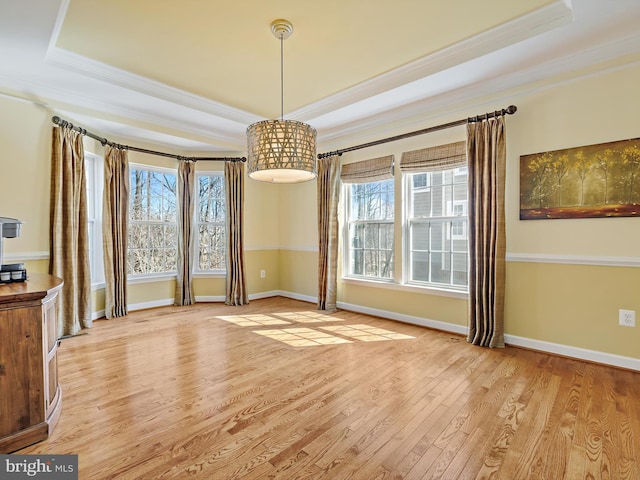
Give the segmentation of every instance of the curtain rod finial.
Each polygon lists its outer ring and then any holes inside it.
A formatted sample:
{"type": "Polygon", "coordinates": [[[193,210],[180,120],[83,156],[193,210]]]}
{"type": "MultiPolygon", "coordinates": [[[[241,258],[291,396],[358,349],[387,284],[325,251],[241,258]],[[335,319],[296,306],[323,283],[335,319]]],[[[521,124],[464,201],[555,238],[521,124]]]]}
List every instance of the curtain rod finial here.
{"type": "Polygon", "coordinates": [[[517,110],[517,107],[515,105],[511,105],[506,109],[506,113],[510,114],[514,114],[517,110]]]}

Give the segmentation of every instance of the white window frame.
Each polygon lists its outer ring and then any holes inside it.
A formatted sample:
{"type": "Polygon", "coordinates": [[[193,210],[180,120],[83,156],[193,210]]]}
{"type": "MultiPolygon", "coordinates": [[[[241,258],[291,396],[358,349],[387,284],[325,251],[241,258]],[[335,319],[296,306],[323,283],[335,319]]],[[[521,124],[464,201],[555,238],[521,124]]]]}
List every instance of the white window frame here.
{"type": "Polygon", "coordinates": [[[199,181],[201,177],[220,177],[223,183],[223,192],[226,187],[224,180],[224,173],[220,171],[212,171],[206,172],[196,172],[196,176],[194,197],[196,201],[194,212],[194,230],[195,234],[194,249],[194,275],[203,276],[224,276],[226,273],[226,266],[219,269],[200,269],[199,264],[201,246],[199,241],[200,237],[200,228],[204,226],[217,227],[222,227],[224,231],[223,252],[226,256],[226,250],[224,246],[227,234],[226,227],[226,211],[222,221],[214,222],[200,222],[199,216],[201,199],[199,193],[199,181]]]}
{"type": "Polygon", "coordinates": [[[91,282],[92,287],[100,287],[104,286],[105,279],[104,274],[104,263],[102,229],[102,213],[104,182],[104,159],[96,154],[89,152],[85,152],[85,170],[87,202],[87,213],[89,240],[89,254],[91,282]]]}
{"type": "MultiPolygon", "coordinates": [[[[468,223],[467,212],[467,200],[452,200],[447,202],[445,198],[441,199],[446,202],[447,215],[437,216],[413,217],[412,191],[428,191],[434,183],[430,179],[426,182],[430,187],[418,187],[413,190],[413,175],[427,172],[413,173],[404,172],[402,180],[402,202],[403,206],[402,213],[402,259],[403,284],[459,292],[468,292],[468,280],[466,285],[459,285],[453,284],[454,269],[451,268],[449,283],[419,280],[414,280],[413,263],[413,248],[411,235],[412,225],[422,224],[427,225],[436,223],[445,224],[445,232],[443,241],[449,242],[449,252],[431,252],[430,255],[439,254],[442,263],[448,260],[453,267],[454,255],[453,246],[454,241],[467,239],[467,227],[468,223]],[[464,235],[452,235],[453,222],[461,220],[465,221],[463,229],[464,235]],[[454,214],[455,208],[459,205],[463,205],[463,215],[454,214]]],[[[461,169],[454,168],[452,174],[454,178],[459,175],[458,173],[461,169]]],[[[427,270],[431,275],[431,257],[429,257],[427,270]]],[[[468,248],[467,243],[467,273],[469,265],[468,248]]],[[[431,205],[433,209],[433,191],[432,193],[431,205]]]]}
{"type": "MultiPolygon", "coordinates": [[[[391,225],[392,237],[395,237],[395,214],[394,210],[395,204],[395,187],[393,179],[385,180],[391,182],[393,195],[392,219],[352,219],[352,186],[361,184],[343,183],[343,196],[346,200],[344,203],[344,222],[342,234],[343,242],[343,267],[342,265],[343,278],[352,279],[358,279],[370,281],[388,282],[389,283],[394,282],[395,250],[395,242],[390,254],[393,261],[389,278],[378,275],[355,274],[351,272],[351,268],[353,252],[351,235],[352,227],[359,225],[391,225]]],[[[378,253],[389,250],[377,248],[378,253]]],[[[363,246],[362,251],[367,249],[363,246]]]]}
{"type": "MultiPolygon", "coordinates": [[[[129,283],[136,283],[135,280],[155,279],[156,278],[175,277],[177,274],[177,266],[172,270],[165,270],[160,272],[132,273],[129,270],[129,250],[132,246],[128,241],[128,248],[126,256],[128,276],[133,282],[129,283]]],[[[176,178],[176,190],[177,186],[178,177],[176,169],[154,166],[143,164],[129,163],[129,177],[132,170],[143,170],[149,172],[174,175],[176,178]]],[[[133,220],[129,211],[129,227],[133,224],[160,225],[174,225],[177,233],[178,200],[176,191],[176,203],[175,222],[165,222],[143,221],[133,220]]],[[[134,193],[133,185],[130,185],[129,202],[129,208],[131,208],[134,193]]],[[[177,257],[177,235],[176,237],[176,259],[177,257]]]]}

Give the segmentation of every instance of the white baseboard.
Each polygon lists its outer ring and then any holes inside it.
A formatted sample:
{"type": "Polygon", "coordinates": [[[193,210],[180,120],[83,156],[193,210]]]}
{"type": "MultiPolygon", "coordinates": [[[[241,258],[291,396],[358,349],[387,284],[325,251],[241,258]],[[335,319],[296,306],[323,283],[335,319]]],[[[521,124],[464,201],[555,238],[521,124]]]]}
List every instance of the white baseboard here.
{"type": "Polygon", "coordinates": [[[172,306],[176,303],[174,297],[169,299],[165,299],[148,302],[137,303],[128,305],[128,311],[133,311],[146,309],[159,307],[166,306],[172,306]]]}
{"type": "Polygon", "coordinates": [[[280,295],[279,291],[267,291],[265,292],[260,292],[252,294],[249,295],[249,300],[254,300],[273,297],[276,296],[280,296],[280,295]]]}
{"type": "Polygon", "coordinates": [[[440,321],[434,320],[388,311],[341,302],[337,302],[337,307],[342,309],[371,315],[402,322],[426,327],[458,334],[466,335],[468,331],[467,327],[440,321]]]}
{"type": "MultiPolygon", "coordinates": [[[[170,306],[174,305],[175,301],[172,297],[171,299],[166,299],[149,302],[145,302],[132,304],[128,304],[127,308],[129,312],[146,309],[166,306],[170,306]]],[[[92,313],[91,318],[93,320],[101,319],[105,317],[105,310],[104,309],[92,313]]]]}
{"type": "Polygon", "coordinates": [[[195,302],[212,303],[224,303],[226,298],[225,296],[195,296],[195,302]]]}
{"type": "Polygon", "coordinates": [[[609,365],[632,370],[640,371],[640,359],[613,354],[570,346],[505,334],[505,343],[512,346],[516,346],[544,352],[588,361],[596,363],[609,365]]]}
{"type": "MultiPolygon", "coordinates": [[[[597,363],[633,370],[640,371],[640,359],[571,346],[511,335],[505,333],[505,343],[511,346],[517,346],[534,350],[597,363]]],[[[468,334],[468,327],[435,320],[428,319],[346,303],[338,302],[338,308],[381,317],[452,333],[464,335],[468,334]]]]}
{"type": "MultiPolygon", "coordinates": [[[[542,352],[618,367],[631,370],[640,371],[640,358],[634,358],[539,340],[505,334],[505,341],[506,345],[521,347],[542,352]]],[[[467,335],[468,327],[430,319],[343,302],[337,302],[337,307],[342,309],[425,327],[461,335],[467,335]]],[[[317,304],[317,297],[279,290],[256,293],[248,296],[252,300],[280,296],[317,304]]],[[[139,310],[157,307],[174,305],[174,298],[128,305],[129,311],[139,310]]],[[[196,296],[196,302],[224,302],[225,296],[196,296]]],[[[92,313],[92,319],[104,318],[104,310],[92,313]]]]}
{"type": "Polygon", "coordinates": [[[317,304],[317,297],[315,296],[304,295],[286,291],[277,291],[277,295],[285,297],[298,300],[317,304]]]}

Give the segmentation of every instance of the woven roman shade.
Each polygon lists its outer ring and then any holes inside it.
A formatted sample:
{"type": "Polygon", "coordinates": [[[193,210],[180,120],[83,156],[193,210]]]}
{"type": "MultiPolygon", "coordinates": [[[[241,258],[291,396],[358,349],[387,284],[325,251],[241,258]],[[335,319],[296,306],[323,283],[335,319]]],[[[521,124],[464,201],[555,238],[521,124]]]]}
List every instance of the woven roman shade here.
{"type": "Polygon", "coordinates": [[[467,166],[466,142],[462,141],[453,143],[406,152],[402,154],[400,165],[400,171],[409,173],[438,171],[445,170],[467,166]]]}
{"type": "Polygon", "coordinates": [[[344,183],[365,183],[385,180],[393,178],[394,155],[387,156],[371,159],[343,165],[341,169],[340,179],[344,183]]]}

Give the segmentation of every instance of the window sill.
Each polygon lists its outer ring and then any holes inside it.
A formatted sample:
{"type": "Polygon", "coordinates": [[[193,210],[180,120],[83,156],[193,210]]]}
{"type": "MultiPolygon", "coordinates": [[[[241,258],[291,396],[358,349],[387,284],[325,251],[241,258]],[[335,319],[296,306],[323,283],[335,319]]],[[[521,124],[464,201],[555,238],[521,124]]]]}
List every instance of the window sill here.
{"type": "Polygon", "coordinates": [[[193,274],[193,278],[195,279],[216,278],[226,278],[226,273],[224,272],[199,272],[193,274]]]}
{"type": "MultiPolygon", "coordinates": [[[[160,274],[145,276],[128,276],[127,284],[140,284],[164,281],[176,280],[178,275],[169,273],[167,274],[160,274]]],[[[225,278],[227,273],[223,272],[207,273],[201,272],[199,273],[194,273],[192,278],[225,278]]],[[[104,281],[91,284],[91,290],[94,291],[104,289],[106,285],[104,281]]]]}
{"type": "Polygon", "coordinates": [[[140,284],[160,282],[165,281],[176,280],[178,274],[174,273],[166,273],[162,274],[139,275],[135,276],[130,275],[127,279],[127,284],[140,284]]]}
{"type": "Polygon", "coordinates": [[[469,296],[468,292],[453,290],[448,290],[443,288],[439,288],[431,286],[422,286],[406,284],[400,284],[392,282],[380,281],[348,277],[342,277],[341,279],[343,283],[375,288],[380,288],[427,295],[432,295],[463,299],[467,300],[469,296]]]}

